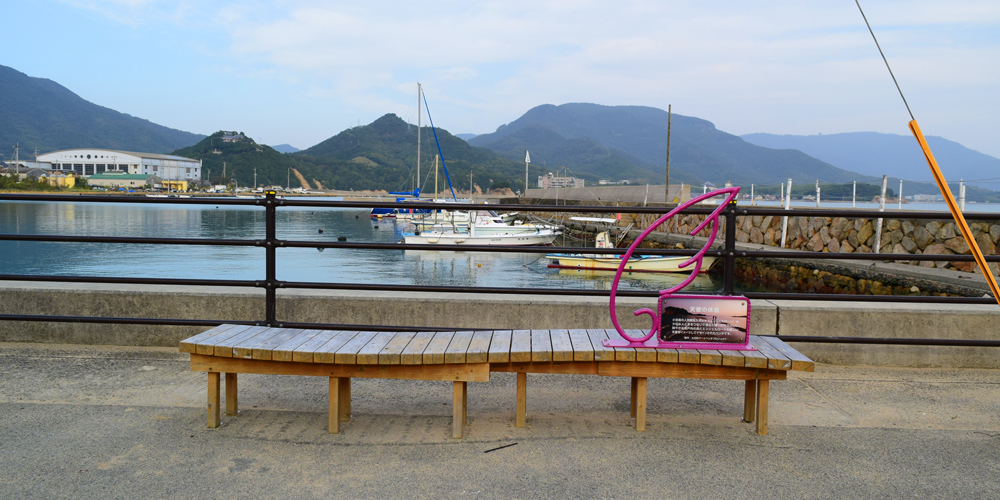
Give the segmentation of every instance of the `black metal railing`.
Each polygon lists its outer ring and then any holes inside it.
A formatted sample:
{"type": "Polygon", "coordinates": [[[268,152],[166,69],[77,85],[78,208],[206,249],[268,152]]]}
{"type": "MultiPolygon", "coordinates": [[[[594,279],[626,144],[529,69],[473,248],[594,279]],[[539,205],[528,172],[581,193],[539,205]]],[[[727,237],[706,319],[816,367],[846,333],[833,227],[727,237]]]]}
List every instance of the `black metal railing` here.
{"type": "MultiPolygon", "coordinates": [[[[137,196],[53,195],[0,194],[0,201],[88,202],[197,205],[201,204],[262,207],[265,212],[265,238],[259,239],[164,238],[1,234],[0,241],[19,241],[230,246],[256,247],[265,249],[265,275],[263,280],[187,279],[1,274],[0,280],[15,281],[202,286],[262,288],[265,292],[264,319],[184,319],[0,314],[0,320],[16,321],[208,326],[229,323],[308,328],[375,329],[383,331],[446,330],[442,328],[409,325],[359,325],[307,323],[278,320],[276,306],[278,289],[316,289],[491,294],[607,296],[609,292],[602,290],[503,287],[472,287],[278,281],[276,276],[277,248],[317,248],[423,250],[504,253],[541,253],[578,252],[580,247],[507,247],[472,245],[450,248],[432,244],[420,244],[299,241],[278,239],[276,211],[279,207],[441,209],[441,204],[429,202],[391,202],[310,200],[278,197],[272,192],[254,199],[226,198],[152,198],[137,196]]],[[[951,219],[948,213],[914,211],[876,212],[865,210],[792,209],[747,207],[732,203],[721,212],[726,221],[724,238],[705,254],[722,259],[723,286],[720,294],[733,295],[736,288],[736,262],[738,258],[822,259],[879,261],[974,261],[972,255],[930,255],[851,253],[825,253],[802,251],[738,249],[736,245],[736,218],[740,216],[823,216],[914,219],[951,219]]],[[[954,297],[749,292],[742,294],[751,299],[858,301],[881,303],[996,304],[992,297],[954,297]]],[[[1000,341],[941,339],[890,339],[798,336],[781,336],[788,340],[808,342],[871,343],[917,345],[1000,346],[1000,341]]],[[[628,207],[565,205],[510,205],[488,205],[491,210],[544,212],[664,214],[663,207],[628,207]]],[[[694,256],[698,249],[642,249],[644,255],[694,256]]],[[[616,293],[621,296],[658,297],[657,291],[625,290],[616,293]]],[[[967,213],[966,220],[1000,220],[1000,214],[967,213]]],[[[448,204],[448,210],[482,210],[483,204],[448,204]]],[[[623,254],[628,250],[620,248],[599,249],[588,248],[587,253],[623,254]]],[[[683,214],[711,214],[713,208],[689,208],[683,214]]],[[[987,262],[1000,262],[1000,256],[988,256],[987,262]]]]}

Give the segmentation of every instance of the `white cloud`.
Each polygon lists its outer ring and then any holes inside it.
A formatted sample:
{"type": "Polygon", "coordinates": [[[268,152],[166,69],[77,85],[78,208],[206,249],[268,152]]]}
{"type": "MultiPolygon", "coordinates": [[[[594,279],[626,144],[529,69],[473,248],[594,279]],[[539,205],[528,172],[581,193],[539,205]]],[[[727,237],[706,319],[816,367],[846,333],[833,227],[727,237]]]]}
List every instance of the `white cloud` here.
{"type": "MultiPolygon", "coordinates": [[[[414,81],[424,82],[439,116],[454,131],[487,132],[538,104],[577,101],[664,107],[673,102],[676,112],[708,118],[727,131],[806,133],[891,128],[902,107],[854,2],[736,2],[515,0],[478,2],[456,1],[425,3],[395,1],[343,2],[304,0],[199,3],[144,0],[69,0],[71,4],[131,26],[172,25],[193,35],[207,31],[225,38],[222,64],[243,78],[279,80],[300,96],[375,116],[412,108],[414,81]]],[[[1000,11],[993,1],[972,0],[951,2],[886,0],[862,2],[905,92],[920,109],[939,114],[946,103],[956,117],[977,117],[974,125],[951,119],[954,140],[963,135],[985,145],[984,128],[993,126],[978,111],[997,107],[999,39],[1000,11]]]]}

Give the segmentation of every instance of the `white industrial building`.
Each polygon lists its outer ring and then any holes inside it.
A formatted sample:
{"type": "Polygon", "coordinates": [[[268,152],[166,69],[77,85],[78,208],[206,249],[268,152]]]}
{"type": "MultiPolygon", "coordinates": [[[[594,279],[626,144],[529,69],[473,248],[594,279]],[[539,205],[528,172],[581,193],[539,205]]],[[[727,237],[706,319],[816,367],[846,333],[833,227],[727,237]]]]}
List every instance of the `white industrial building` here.
{"type": "Polygon", "coordinates": [[[573,177],[556,177],[551,173],[538,177],[538,188],[580,188],[584,187],[584,181],[585,180],[573,177]]]}
{"type": "Polygon", "coordinates": [[[141,175],[153,175],[163,180],[196,181],[201,179],[202,161],[178,156],[102,149],[69,149],[42,154],[37,157],[37,164],[49,164],[51,170],[66,172],[73,171],[79,176],[87,177],[100,173],[117,171],[141,175]]]}

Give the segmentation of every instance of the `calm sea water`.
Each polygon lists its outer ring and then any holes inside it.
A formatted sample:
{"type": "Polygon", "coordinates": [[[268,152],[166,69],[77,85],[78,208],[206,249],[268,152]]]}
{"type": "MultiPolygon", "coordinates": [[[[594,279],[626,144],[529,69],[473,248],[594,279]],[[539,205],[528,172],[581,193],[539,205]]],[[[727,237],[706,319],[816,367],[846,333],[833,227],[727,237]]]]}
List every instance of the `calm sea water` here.
{"type": "MultiPolygon", "coordinates": [[[[550,269],[541,254],[419,251],[293,248],[277,250],[277,279],[285,281],[502,287],[527,287],[585,289],[610,289],[613,274],[550,269]]],[[[204,205],[127,204],[60,202],[16,202],[0,202],[0,233],[60,235],[248,239],[265,238],[265,214],[262,208],[204,205]]],[[[264,249],[246,247],[24,242],[0,241],[0,274],[154,277],[198,279],[261,279],[265,277],[264,249]]],[[[277,209],[277,238],[286,240],[335,241],[343,235],[351,242],[397,242],[407,230],[406,223],[382,222],[376,226],[362,209],[329,209],[293,207],[277,209]]],[[[623,280],[621,289],[660,290],[677,284],[684,275],[644,274],[623,280]]],[[[703,274],[686,291],[720,290],[722,284],[703,274]]]]}

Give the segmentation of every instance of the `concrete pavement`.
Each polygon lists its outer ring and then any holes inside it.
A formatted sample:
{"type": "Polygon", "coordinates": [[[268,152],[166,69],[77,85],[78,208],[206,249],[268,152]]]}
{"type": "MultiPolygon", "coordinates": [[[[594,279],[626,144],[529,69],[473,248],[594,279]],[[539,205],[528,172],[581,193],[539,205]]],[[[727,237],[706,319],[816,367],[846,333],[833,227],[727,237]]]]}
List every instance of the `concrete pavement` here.
{"type": "Polygon", "coordinates": [[[205,374],[189,372],[187,358],[172,348],[0,343],[0,498],[389,498],[404,497],[553,498],[577,497],[676,498],[889,498],[996,497],[1000,462],[1000,370],[911,369],[819,365],[815,373],[791,372],[789,380],[771,383],[771,435],[757,437],[751,424],[742,423],[742,381],[650,380],[647,432],[635,432],[628,414],[629,380],[579,376],[528,375],[528,427],[514,428],[514,374],[493,374],[490,383],[469,384],[469,426],[464,440],[450,439],[451,387],[448,383],[354,379],[353,418],[339,435],[326,434],[327,380],[318,378],[244,375],[240,378],[241,415],[223,418],[222,428],[205,428],[205,374]]]}

